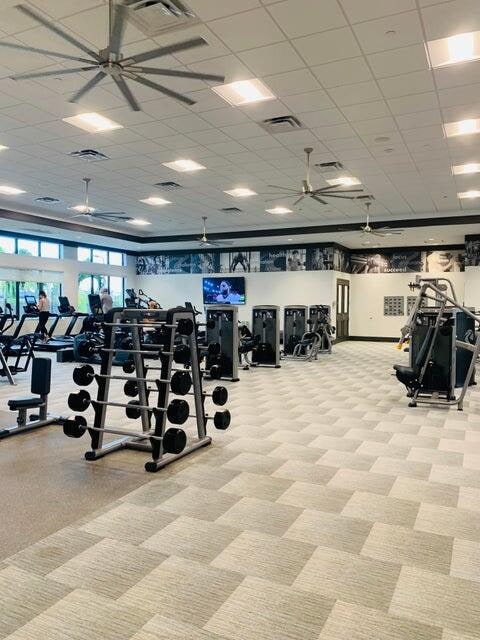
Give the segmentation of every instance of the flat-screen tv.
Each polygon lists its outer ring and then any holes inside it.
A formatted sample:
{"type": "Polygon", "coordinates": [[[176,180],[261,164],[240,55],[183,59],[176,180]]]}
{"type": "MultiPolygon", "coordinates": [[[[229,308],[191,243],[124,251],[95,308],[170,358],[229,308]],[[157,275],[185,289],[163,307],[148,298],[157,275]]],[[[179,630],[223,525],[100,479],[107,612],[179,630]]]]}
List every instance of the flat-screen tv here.
{"type": "Polygon", "coordinates": [[[245,277],[209,277],[203,279],[203,301],[205,305],[212,304],[226,304],[241,305],[245,304],[246,299],[245,292],[245,277]]]}

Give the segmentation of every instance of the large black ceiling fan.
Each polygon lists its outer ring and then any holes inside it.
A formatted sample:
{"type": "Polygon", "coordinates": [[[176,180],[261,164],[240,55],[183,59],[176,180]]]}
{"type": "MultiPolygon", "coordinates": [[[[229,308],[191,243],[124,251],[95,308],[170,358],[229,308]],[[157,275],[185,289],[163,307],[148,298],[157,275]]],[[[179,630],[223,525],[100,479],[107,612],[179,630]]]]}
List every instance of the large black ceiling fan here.
{"type": "MultiPolygon", "coordinates": [[[[313,189],[310,182],[310,156],[314,149],[309,147],[304,149],[307,156],[306,167],[306,179],[302,181],[302,188],[301,190],[275,185],[267,185],[271,188],[278,189],[282,191],[279,195],[286,198],[297,197],[296,201],[292,204],[295,206],[301,202],[305,197],[309,197],[319,203],[325,205],[329,204],[323,198],[339,198],[352,200],[358,197],[354,194],[362,193],[364,189],[343,189],[341,184],[313,189]]],[[[264,194],[267,195],[274,195],[272,194],[264,194]]]]}
{"type": "Polygon", "coordinates": [[[0,47],[37,53],[82,63],[84,66],[74,68],[16,74],[10,77],[15,80],[47,78],[92,71],[98,71],[80,90],[71,97],[70,102],[76,103],[103,80],[110,76],[133,111],[140,111],[141,108],[125,80],[131,80],[189,105],[193,105],[196,102],[188,97],[150,80],[145,75],[165,76],[223,82],[225,78],[221,75],[200,73],[164,68],[154,68],[139,66],[143,62],[208,44],[203,38],[199,37],[165,46],[146,52],[124,58],[121,52],[124,34],[128,19],[128,7],[113,0],[109,0],[109,34],[107,47],[97,52],[47,19],[27,5],[19,4],[16,9],[62,38],[86,55],[88,57],[79,57],[5,41],[0,41],[0,47]]]}
{"type": "Polygon", "coordinates": [[[115,222],[119,221],[128,222],[132,220],[133,218],[124,212],[112,212],[98,211],[90,206],[89,197],[89,186],[92,178],[82,178],[85,185],[85,189],[84,204],[73,208],[80,212],[72,218],[78,218],[85,219],[90,222],[95,219],[98,219],[111,222],[115,222]]]}

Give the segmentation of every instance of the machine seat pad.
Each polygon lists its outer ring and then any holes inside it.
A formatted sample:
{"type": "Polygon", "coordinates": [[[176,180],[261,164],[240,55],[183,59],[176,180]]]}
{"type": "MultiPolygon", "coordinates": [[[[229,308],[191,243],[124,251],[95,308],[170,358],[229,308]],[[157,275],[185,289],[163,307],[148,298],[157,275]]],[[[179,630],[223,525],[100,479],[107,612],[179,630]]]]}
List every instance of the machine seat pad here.
{"type": "Polygon", "coordinates": [[[394,369],[396,373],[398,380],[405,384],[407,382],[414,382],[417,377],[417,372],[413,368],[401,365],[394,365],[394,369]]]}
{"type": "Polygon", "coordinates": [[[36,396],[32,396],[28,397],[22,398],[17,398],[8,400],[8,405],[11,411],[16,411],[22,409],[26,409],[37,408],[43,405],[43,401],[40,397],[36,396]]]}

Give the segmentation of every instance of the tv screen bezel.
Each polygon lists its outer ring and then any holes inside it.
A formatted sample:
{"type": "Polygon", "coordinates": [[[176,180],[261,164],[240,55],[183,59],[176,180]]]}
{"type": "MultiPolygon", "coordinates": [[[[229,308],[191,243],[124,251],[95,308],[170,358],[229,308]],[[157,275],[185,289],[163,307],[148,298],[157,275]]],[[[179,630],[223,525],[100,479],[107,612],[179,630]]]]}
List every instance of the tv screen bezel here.
{"type": "Polygon", "coordinates": [[[222,304],[234,306],[246,306],[246,280],[245,276],[240,276],[234,275],[232,276],[204,276],[202,279],[202,288],[203,302],[204,306],[220,305],[222,304]],[[216,302],[218,301],[210,302],[206,301],[205,296],[205,281],[210,280],[220,281],[225,280],[227,281],[232,280],[239,280],[243,280],[243,289],[244,301],[236,303],[222,302],[216,302]]]}

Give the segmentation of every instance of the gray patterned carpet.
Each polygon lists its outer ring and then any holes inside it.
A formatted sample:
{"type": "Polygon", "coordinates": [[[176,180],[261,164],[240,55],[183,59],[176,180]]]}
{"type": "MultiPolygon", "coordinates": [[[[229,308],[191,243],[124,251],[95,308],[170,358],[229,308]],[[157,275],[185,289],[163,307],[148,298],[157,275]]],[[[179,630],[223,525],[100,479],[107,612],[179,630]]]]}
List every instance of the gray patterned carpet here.
{"type": "MultiPolygon", "coordinates": [[[[286,362],[281,369],[242,372],[242,382],[231,385],[232,429],[214,435],[216,444],[165,469],[141,487],[7,559],[0,567],[0,637],[12,640],[229,640],[472,640],[480,637],[480,392],[475,387],[468,396],[464,412],[427,408],[408,409],[403,389],[391,375],[391,364],[406,358],[390,344],[344,343],[314,364],[286,362]]],[[[129,455],[142,467],[144,455],[133,451],[129,455]]]]}

